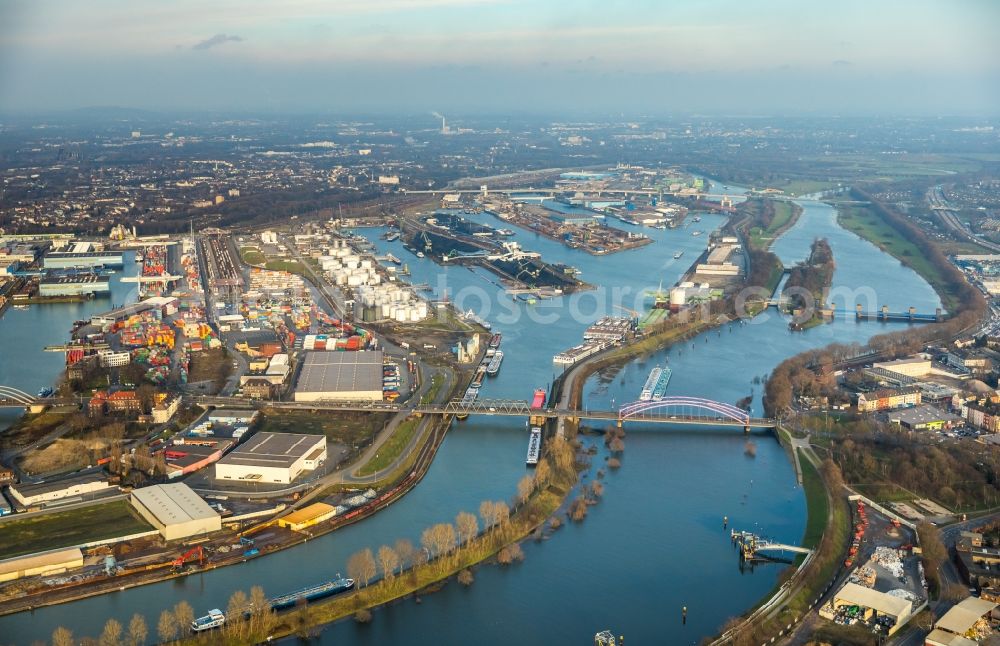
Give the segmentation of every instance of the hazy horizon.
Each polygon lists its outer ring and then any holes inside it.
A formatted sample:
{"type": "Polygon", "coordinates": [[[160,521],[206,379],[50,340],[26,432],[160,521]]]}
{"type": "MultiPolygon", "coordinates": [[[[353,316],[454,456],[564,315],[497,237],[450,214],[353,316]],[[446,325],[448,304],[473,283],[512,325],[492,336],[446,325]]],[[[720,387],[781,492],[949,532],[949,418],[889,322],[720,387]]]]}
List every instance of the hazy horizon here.
{"type": "Polygon", "coordinates": [[[117,106],[157,111],[295,113],[506,113],[594,112],[636,114],[818,114],[997,115],[1000,104],[1000,46],[993,33],[1000,24],[1000,3],[978,0],[867,3],[849,0],[828,8],[782,0],[764,6],[732,0],[678,3],[595,1],[532,3],[525,0],[298,0],[274,5],[253,1],[133,3],[122,0],[13,2],[0,4],[0,112],[60,111],[97,106],[117,106]]]}

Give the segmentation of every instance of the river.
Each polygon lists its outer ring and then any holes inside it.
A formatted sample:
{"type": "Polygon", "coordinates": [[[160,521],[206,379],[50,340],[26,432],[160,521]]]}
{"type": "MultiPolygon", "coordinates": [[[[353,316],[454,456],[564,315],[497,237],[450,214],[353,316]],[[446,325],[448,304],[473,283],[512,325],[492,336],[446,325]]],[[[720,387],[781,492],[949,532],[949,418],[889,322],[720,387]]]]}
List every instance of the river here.
{"type": "MultiPolygon", "coordinates": [[[[781,566],[766,566],[742,573],[721,522],[728,515],[731,527],[756,529],[787,543],[800,541],[805,525],[805,501],[784,451],[770,434],[755,434],[756,458],[744,454],[744,434],[730,430],[681,430],[629,425],[623,468],[607,474],[605,496],[582,524],[565,526],[544,542],[525,542],[526,562],[508,568],[478,567],[472,588],[451,584],[417,604],[409,599],[378,611],[370,625],[341,622],[322,631],[319,643],[466,643],[473,639],[484,646],[506,644],[589,643],[595,631],[607,628],[643,643],[695,643],[758,601],[774,586],[781,566]],[[686,626],[680,622],[680,607],[689,607],[686,626]]],[[[510,499],[523,473],[527,439],[522,421],[474,417],[453,427],[424,480],[398,503],[371,518],[298,547],[237,566],[0,619],[0,642],[26,643],[47,637],[55,626],[67,625],[78,635],[96,635],[109,616],[124,622],[137,611],[154,627],[159,611],[185,598],[198,612],[223,606],[233,590],[260,583],[273,595],[336,575],[352,552],[407,537],[416,542],[425,526],[452,521],[459,510],[476,511],[481,500],[510,499]]],[[[488,380],[482,396],[523,399],[555,378],[551,355],[579,342],[584,327],[603,314],[621,314],[612,304],[634,309],[646,290],[672,286],[708,241],[706,236],[691,236],[692,229],[712,230],[723,222],[722,216],[703,214],[701,223],[674,230],[643,230],[657,241],[638,250],[597,258],[519,229],[514,238],[550,261],[579,266],[584,280],[605,288],[530,305],[512,300],[497,289],[490,274],[459,267],[441,268],[402,249],[402,243],[379,240],[379,230],[362,230],[382,253],[391,251],[409,265],[414,283],[427,282],[462,308],[480,311],[504,336],[504,362],[499,376],[488,380]],[[683,260],[672,259],[683,248],[683,260]]],[[[792,334],[784,318],[771,311],[746,324],[728,326],[629,364],[607,382],[595,375],[583,388],[587,407],[600,408],[635,399],[650,367],[668,361],[674,372],[667,394],[692,394],[730,403],[753,392],[757,412],[761,386],[752,383],[790,355],[835,341],[864,341],[870,336],[902,326],[841,320],[792,334]]],[[[813,237],[828,237],[837,263],[833,287],[842,289],[870,288],[879,304],[930,311],[939,304],[933,290],[911,270],[837,225],[833,207],[804,201],[804,215],[773,247],[787,265],[806,256],[813,237]]],[[[481,214],[483,222],[501,226],[491,215],[481,214]]]]}

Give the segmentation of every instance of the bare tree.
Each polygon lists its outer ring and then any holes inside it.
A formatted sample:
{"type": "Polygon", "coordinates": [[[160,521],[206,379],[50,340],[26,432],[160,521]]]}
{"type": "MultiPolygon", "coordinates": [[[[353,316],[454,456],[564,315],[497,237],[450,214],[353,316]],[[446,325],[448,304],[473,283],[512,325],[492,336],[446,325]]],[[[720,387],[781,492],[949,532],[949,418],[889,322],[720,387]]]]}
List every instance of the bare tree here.
{"type": "Polygon", "coordinates": [[[437,546],[436,537],[433,526],[424,529],[421,535],[421,546],[430,559],[437,556],[436,547],[437,546]]]}
{"type": "Polygon", "coordinates": [[[442,523],[434,526],[434,530],[438,547],[440,553],[446,555],[452,552],[455,548],[457,544],[457,537],[455,527],[449,523],[442,523]]]}
{"type": "Polygon", "coordinates": [[[98,640],[99,646],[121,646],[122,642],[122,634],[123,628],[120,622],[112,618],[107,621],[98,640]]]}
{"type": "Polygon", "coordinates": [[[536,484],[536,487],[541,487],[548,481],[551,476],[551,468],[547,460],[540,460],[536,467],[534,476],[536,484]]]}
{"type": "Polygon", "coordinates": [[[458,533],[459,539],[462,544],[467,544],[478,536],[479,526],[477,518],[474,514],[462,511],[457,514],[455,524],[458,533]]]}
{"type": "Polygon", "coordinates": [[[186,600],[182,600],[174,606],[173,613],[181,631],[184,631],[194,620],[194,612],[191,606],[186,600]]]}
{"type": "Polygon", "coordinates": [[[532,475],[527,474],[521,478],[517,486],[517,505],[520,506],[525,504],[530,497],[534,490],[534,479],[532,475]]]}
{"type": "Polygon", "coordinates": [[[373,554],[370,548],[365,549],[355,553],[348,559],[347,566],[349,577],[355,579],[358,583],[360,588],[367,585],[377,572],[377,565],[373,554]]]}
{"type": "Polygon", "coordinates": [[[400,559],[398,553],[391,547],[384,545],[378,549],[377,556],[378,561],[383,573],[383,576],[387,579],[392,579],[400,563],[400,559]]]}
{"type": "Polygon", "coordinates": [[[136,612],[132,617],[129,623],[128,632],[129,642],[130,646],[143,646],[147,640],[148,634],[148,628],[144,617],[136,612]]]}
{"type": "Polygon", "coordinates": [[[394,548],[400,560],[400,570],[408,564],[413,562],[416,550],[411,541],[404,538],[402,538],[395,541],[394,548]]]}
{"type": "Polygon", "coordinates": [[[483,521],[484,529],[489,529],[496,523],[495,506],[492,501],[481,501],[479,509],[479,514],[483,521]]]}
{"type": "Polygon", "coordinates": [[[250,631],[254,637],[260,636],[261,639],[266,638],[274,627],[276,620],[276,616],[272,610],[270,602],[261,586],[252,586],[250,593],[250,605],[251,609],[250,624],[250,631]]]}
{"type": "Polygon", "coordinates": [[[177,636],[178,630],[178,623],[174,614],[169,610],[163,610],[160,615],[157,625],[157,633],[161,642],[170,642],[177,636]]]}
{"type": "Polygon", "coordinates": [[[75,646],[76,643],[74,639],[71,631],[64,627],[59,626],[52,632],[52,646],[75,646]]]}
{"type": "Polygon", "coordinates": [[[501,526],[502,533],[506,533],[507,526],[510,516],[510,509],[506,502],[502,501],[496,501],[494,504],[494,510],[496,521],[501,526]]]}
{"type": "Polygon", "coordinates": [[[233,637],[238,641],[243,637],[246,626],[246,622],[240,620],[249,607],[250,603],[249,599],[244,591],[240,590],[236,590],[231,596],[227,605],[226,615],[227,621],[225,625],[225,632],[233,637]]]}

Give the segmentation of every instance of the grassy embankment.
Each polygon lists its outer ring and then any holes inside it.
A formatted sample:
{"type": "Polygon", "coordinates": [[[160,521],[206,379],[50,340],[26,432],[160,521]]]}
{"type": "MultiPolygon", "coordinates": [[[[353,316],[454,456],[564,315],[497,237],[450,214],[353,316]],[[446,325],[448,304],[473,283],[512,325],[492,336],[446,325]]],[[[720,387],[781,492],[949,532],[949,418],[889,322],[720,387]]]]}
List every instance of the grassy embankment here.
{"type": "Polygon", "coordinates": [[[752,226],[748,232],[750,245],[756,249],[768,249],[775,239],[794,224],[802,210],[795,205],[786,201],[776,201],[772,200],[774,215],[767,227],[752,226]]]}
{"type": "MultiPolygon", "coordinates": [[[[399,570],[377,579],[366,586],[360,586],[350,593],[310,604],[276,618],[276,627],[266,633],[273,638],[314,634],[314,628],[346,618],[364,609],[375,608],[422,591],[434,589],[436,585],[463,571],[496,555],[504,548],[525,539],[537,530],[557,511],[576,482],[576,467],[569,444],[565,442],[560,450],[551,449],[544,459],[550,469],[548,478],[534,489],[522,505],[511,510],[509,518],[487,528],[466,542],[460,541],[428,562],[402,563],[399,570]],[[562,455],[563,459],[553,455],[553,451],[562,455]],[[566,449],[570,457],[566,460],[566,449]]],[[[246,641],[231,637],[229,630],[240,630],[235,624],[215,635],[192,636],[179,642],[183,644],[226,643],[238,644],[246,641]]]]}
{"type": "Polygon", "coordinates": [[[81,508],[9,520],[0,524],[0,560],[42,551],[55,549],[152,530],[151,526],[135,514],[125,500],[116,500],[102,504],[97,504],[81,508]]]}
{"type": "Polygon", "coordinates": [[[67,421],[68,416],[80,412],[76,406],[59,406],[48,409],[37,415],[25,415],[0,435],[0,448],[8,450],[26,446],[42,438],[56,430],[67,421]]]}
{"type": "Polygon", "coordinates": [[[931,263],[919,249],[916,244],[906,238],[890,224],[881,218],[868,207],[850,206],[839,206],[838,211],[838,221],[842,227],[869,241],[907,266],[911,268],[929,283],[939,295],[946,308],[950,311],[954,308],[955,294],[940,270],[931,263]]]}
{"type": "Polygon", "coordinates": [[[376,454],[365,464],[356,471],[356,475],[365,476],[373,474],[385,468],[399,457],[412,440],[418,428],[420,418],[412,417],[403,421],[395,428],[390,436],[381,446],[376,454]]]}
{"type": "MultiPolygon", "coordinates": [[[[834,484],[834,493],[817,469],[801,451],[799,456],[802,469],[803,483],[808,512],[802,545],[816,550],[812,561],[798,575],[802,582],[782,605],[776,615],[768,620],[753,622],[737,629],[733,639],[734,643],[764,643],[804,615],[809,607],[839,570],[850,539],[850,513],[839,485],[834,484]]],[[[779,590],[780,582],[754,609],[758,607],[779,590]]]]}

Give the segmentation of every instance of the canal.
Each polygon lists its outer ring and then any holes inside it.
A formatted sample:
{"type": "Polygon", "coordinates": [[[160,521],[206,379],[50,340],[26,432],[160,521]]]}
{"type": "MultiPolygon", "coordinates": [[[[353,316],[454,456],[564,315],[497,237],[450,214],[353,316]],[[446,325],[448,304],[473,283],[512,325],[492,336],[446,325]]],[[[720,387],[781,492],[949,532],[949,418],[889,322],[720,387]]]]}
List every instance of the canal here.
{"type": "MultiPolygon", "coordinates": [[[[744,434],[727,430],[688,430],[629,426],[622,469],[606,474],[604,499],[580,525],[567,525],[544,542],[525,542],[526,562],[509,568],[479,567],[471,589],[452,584],[418,604],[409,599],[378,611],[370,626],[341,621],[323,631],[319,643],[466,643],[472,638],[485,645],[509,643],[511,637],[524,644],[589,642],[595,631],[607,628],[644,643],[695,643],[755,603],[773,587],[782,567],[775,565],[742,572],[721,522],[728,515],[731,527],[758,529],[781,541],[799,542],[805,526],[805,502],[785,453],[770,434],[752,435],[756,457],[746,455],[744,434]],[[689,607],[687,625],[680,623],[680,607],[689,607]]],[[[511,498],[522,475],[527,441],[523,421],[474,418],[454,425],[425,479],[399,503],[369,519],[305,544],[243,565],[0,619],[2,640],[23,643],[46,638],[57,625],[69,626],[78,635],[96,635],[109,616],[124,622],[137,611],[154,627],[159,611],[184,598],[199,612],[224,605],[232,592],[258,583],[273,595],[337,575],[352,552],[407,537],[416,543],[423,528],[452,520],[458,511],[477,511],[480,501],[511,498]]],[[[707,243],[707,233],[722,224],[721,216],[704,214],[700,223],[673,230],[644,230],[657,242],[634,251],[596,258],[518,229],[514,238],[549,261],[580,267],[583,279],[601,289],[528,305],[502,294],[490,274],[461,267],[442,268],[405,251],[400,242],[381,241],[378,230],[362,230],[382,253],[390,251],[410,266],[412,283],[427,283],[461,307],[479,312],[503,333],[504,367],[484,387],[483,396],[527,398],[534,388],[547,386],[558,372],[551,364],[552,355],[579,342],[584,328],[599,316],[622,314],[614,305],[638,310],[646,291],[673,284],[707,243]],[[672,259],[678,249],[686,251],[682,260],[672,259]]],[[[759,412],[760,378],[788,356],[835,341],[858,341],[901,326],[840,320],[802,332],[790,333],[785,319],[771,311],[750,322],[710,331],[678,346],[634,361],[613,374],[595,375],[583,388],[586,405],[596,409],[635,399],[650,368],[667,363],[674,371],[667,394],[692,394],[730,403],[753,393],[755,411],[759,412]]],[[[801,219],[773,247],[787,265],[806,256],[813,237],[828,237],[837,263],[833,286],[853,295],[862,288],[893,309],[912,305],[923,311],[939,306],[935,293],[914,272],[837,225],[833,207],[806,201],[801,219]]],[[[489,214],[480,214],[484,223],[503,226],[489,214]]],[[[594,457],[594,470],[600,468],[604,454],[594,457]]]]}

